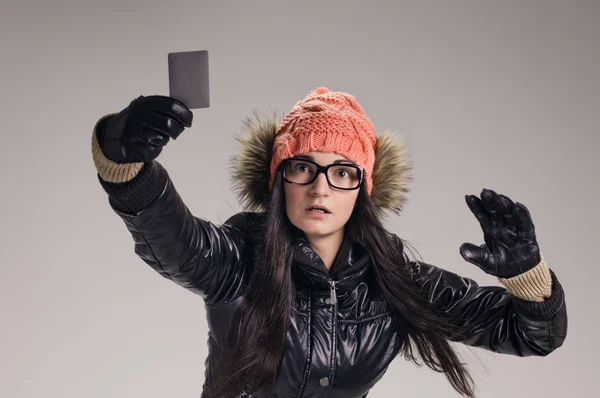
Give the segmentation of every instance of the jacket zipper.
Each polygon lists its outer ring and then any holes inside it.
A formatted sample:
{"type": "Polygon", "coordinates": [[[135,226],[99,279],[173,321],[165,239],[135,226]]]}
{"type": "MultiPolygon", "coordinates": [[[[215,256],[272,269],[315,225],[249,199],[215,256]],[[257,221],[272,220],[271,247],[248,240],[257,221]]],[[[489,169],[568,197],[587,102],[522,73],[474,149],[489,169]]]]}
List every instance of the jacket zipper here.
{"type": "Polygon", "coordinates": [[[330,285],[330,301],[332,308],[332,331],[331,342],[332,340],[330,366],[329,383],[327,391],[327,397],[331,392],[332,386],[334,381],[335,369],[335,363],[337,344],[337,316],[338,302],[337,298],[336,285],[340,282],[329,279],[328,281],[330,285]]]}
{"type": "Polygon", "coordinates": [[[330,286],[330,296],[331,304],[335,306],[337,310],[337,295],[335,285],[340,281],[334,281],[330,279],[329,282],[330,286]]]}

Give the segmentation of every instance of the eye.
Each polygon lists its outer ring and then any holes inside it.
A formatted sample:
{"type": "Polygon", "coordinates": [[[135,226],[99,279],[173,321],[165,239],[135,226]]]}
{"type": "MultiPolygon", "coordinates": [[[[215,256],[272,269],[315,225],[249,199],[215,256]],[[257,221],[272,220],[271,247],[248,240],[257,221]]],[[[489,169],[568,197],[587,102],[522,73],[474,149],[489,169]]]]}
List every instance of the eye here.
{"type": "Polygon", "coordinates": [[[301,172],[309,172],[310,170],[309,166],[305,163],[296,163],[293,167],[294,171],[301,172]]]}
{"type": "Polygon", "coordinates": [[[347,178],[349,177],[351,173],[350,172],[347,168],[338,168],[336,172],[337,176],[343,178],[347,178]]]}

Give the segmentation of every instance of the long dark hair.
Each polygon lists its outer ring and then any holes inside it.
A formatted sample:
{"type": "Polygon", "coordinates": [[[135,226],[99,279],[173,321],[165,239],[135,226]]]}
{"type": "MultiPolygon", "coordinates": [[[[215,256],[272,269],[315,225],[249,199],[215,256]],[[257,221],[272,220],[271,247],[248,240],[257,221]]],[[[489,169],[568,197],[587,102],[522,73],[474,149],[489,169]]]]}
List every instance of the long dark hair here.
{"type": "MultiPolygon", "coordinates": [[[[254,241],[255,252],[252,273],[245,300],[235,316],[228,340],[227,350],[216,372],[218,378],[207,386],[206,396],[210,398],[238,398],[243,391],[261,391],[269,397],[273,392],[283,352],[286,333],[295,294],[291,273],[292,262],[291,247],[296,230],[286,216],[281,173],[277,173],[264,221],[248,238],[254,241]]],[[[377,217],[376,210],[363,185],[360,189],[355,208],[346,226],[346,232],[351,240],[363,246],[371,254],[377,289],[388,304],[393,314],[398,334],[397,346],[405,358],[420,366],[422,361],[433,370],[444,373],[455,390],[465,397],[474,397],[473,382],[465,366],[460,360],[448,340],[457,332],[451,329],[449,320],[431,308],[423,293],[413,279],[407,265],[409,260],[405,253],[403,240],[388,232],[377,217]],[[419,355],[415,355],[415,347],[419,355]]]]}

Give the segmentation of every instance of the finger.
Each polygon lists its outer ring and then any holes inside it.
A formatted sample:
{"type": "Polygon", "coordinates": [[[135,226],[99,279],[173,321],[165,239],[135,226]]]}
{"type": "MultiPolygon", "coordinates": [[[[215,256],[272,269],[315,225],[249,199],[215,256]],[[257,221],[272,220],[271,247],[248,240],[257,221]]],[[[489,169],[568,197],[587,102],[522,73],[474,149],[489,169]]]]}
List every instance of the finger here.
{"type": "Polygon", "coordinates": [[[521,238],[529,240],[535,240],[535,228],[529,211],[526,206],[522,204],[517,202],[513,211],[518,229],[518,233],[521,238]]]}
{"type": "Polygon", "coordinates": [[[507,196],[503,194],[497,194],[497,197],[501,202],[504,207],[511,208],[515,206],[515,205],[514,201],[507,196]]]}
{"type": "Polygon", "coordinates": [[[482,228],[485,229],[491,225],[488,212],[484,206],[479,198],[473,195],[465,195],[465,200],[469,208],[479,222],[482,228]]]}
{"type": "Polygon", "coordinates": [[[191,127],[193,119],[193,113],[184,103],[171,97],[155,95],[156,96],[150,96],[144,97],[145,107],[150,110],[158,114],[162,114],[177,119],[184,127],[191,127]]]}
{"type": "Polygon", "coordinates": [[[164,147],[171,140],[170,136],[165,134],[162,132],[157,130],[151,126],[147,125],[148,126],[142,126],[140,130],[140,134],[138,135],[139,139],[138,143],[143,144],[164,147]]]}
{"type": "Polygon", "coordinates": [[[501,211],[498,207],[498,203],[496,203],[496,198],[498,194],[494,191],[489,189],[483,189],[480,195],[482,204],[489,214],[490,222],[494,225],[503,225],[503,217],[501,211]]]}
{"type": "Polygon", "coordinates": [[[183,132],[185,127],[181,123],[178,119],[169,116],[165,114],[158,114],[154,112],[146,112],[140,117],[144,119],[143,120],[142,124],[146,125],[152,129],[156,131],[160,132],[174,139],[175,139],[183,132]]]}
{"type": "Polygon", "coordinates": [[[493,254],[486,249],[471,243],[463,243],[460,247],[460,254],[466,261],[471,263],[477,266],[485,272],[489,274],[495,274],[496,269],[493,254]]]}
{"type": "Polygon", "coordinates": [[[489,248],[493,251],[494,243],[491,235],[491,231],[493,227],[493,225],[490,219],[490,215],[480,199],[473,195],[469,195],[466,197],[469,207],[478,220],[483,231],[484,240],[489,248]]]}
{"type": "Polygon", "coordinates": [[[516,223],[513,212],[515,204],[510,198],[502,194],[498,194],[494,200],[496,205],[503,217],[504,225],[510,226],[514,230],[516,230],[516,223]]]}
{"type": "Polygon", "coordinates": [[[140,126],[135,127],[135,132],[127,135],[122,138],[123,145],[144,145],[163,146],[167,144],[170,139],[169,135],[166,134],[161,131],[159,131],[148,124],[147,122],[143,121],[140,126]]]}

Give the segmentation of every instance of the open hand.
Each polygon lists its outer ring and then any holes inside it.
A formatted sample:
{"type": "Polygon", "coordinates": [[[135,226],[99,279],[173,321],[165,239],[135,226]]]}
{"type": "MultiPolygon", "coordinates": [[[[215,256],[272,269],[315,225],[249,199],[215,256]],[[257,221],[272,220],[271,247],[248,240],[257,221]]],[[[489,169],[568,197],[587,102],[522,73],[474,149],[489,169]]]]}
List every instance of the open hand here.
{"type": "Polygon", "coordinates": [[[460,253],[465,260],[476,265],[485,272],[500,278],[510,278],[528,271],[536,266],[541,261],[540,252],[535,233],[535,228],[528,210],[523,204],[514,202],[506,196],[484,188],[479,199],[476,195],[466,195],[465,199],[469,208],[478,220],[483,231],[485,244],[480,246],[470,243],[463,243],[460,247],[460,253]]]}

